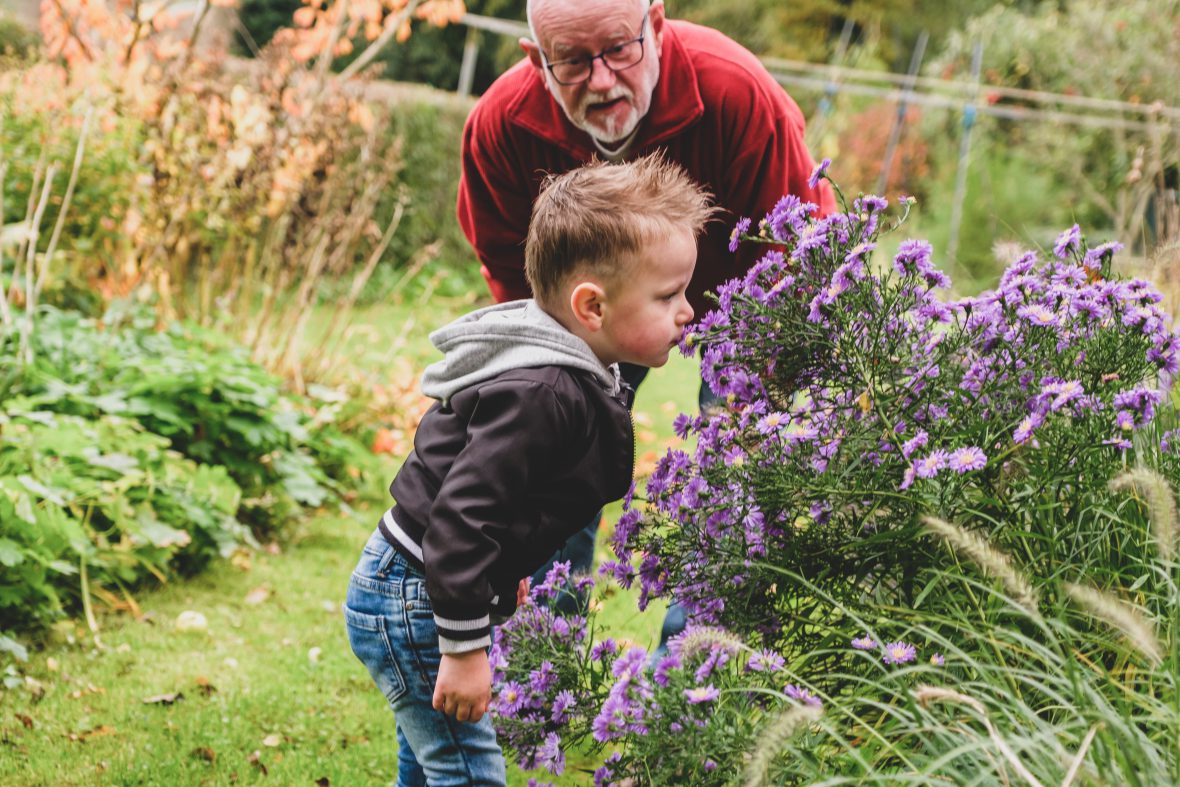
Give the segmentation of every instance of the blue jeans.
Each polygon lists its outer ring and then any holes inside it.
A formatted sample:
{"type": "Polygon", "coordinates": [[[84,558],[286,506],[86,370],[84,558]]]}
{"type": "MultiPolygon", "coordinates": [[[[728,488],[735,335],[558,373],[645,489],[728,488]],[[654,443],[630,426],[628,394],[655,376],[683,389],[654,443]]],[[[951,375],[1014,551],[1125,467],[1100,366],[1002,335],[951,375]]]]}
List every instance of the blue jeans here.
{"type": "Polygon", "coordinates": [[[486,713],[478,723],[460,722],[433,708],[432,701],[441,658],[431,602],[426,593],[424,576],[388,543],[378,530],[369,539],[351,578],[343,611],[351,648],[385,696],[394,712],[398,745],[398,787],[481,785],[506,785],[506,766],[490,717],[486,713]]]}

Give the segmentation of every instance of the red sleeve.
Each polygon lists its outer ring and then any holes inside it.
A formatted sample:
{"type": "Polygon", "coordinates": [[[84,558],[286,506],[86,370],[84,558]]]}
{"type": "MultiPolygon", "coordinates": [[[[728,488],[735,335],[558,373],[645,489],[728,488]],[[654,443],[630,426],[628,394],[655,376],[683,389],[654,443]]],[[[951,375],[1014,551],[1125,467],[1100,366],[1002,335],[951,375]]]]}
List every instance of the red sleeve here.
{"type": "Polygon", "coordinates": [[[521,168],[509,159],[509,147],[504,139],[497,139],[496,114],[477,105],[465,125],[462,143],[462,169],[458,192],[457,213],[461,227],[481,263],[481,272],[498,303],[532,296],[524,274],[524,246],[532,207],[529,184],[523,182],[521,168]]]}

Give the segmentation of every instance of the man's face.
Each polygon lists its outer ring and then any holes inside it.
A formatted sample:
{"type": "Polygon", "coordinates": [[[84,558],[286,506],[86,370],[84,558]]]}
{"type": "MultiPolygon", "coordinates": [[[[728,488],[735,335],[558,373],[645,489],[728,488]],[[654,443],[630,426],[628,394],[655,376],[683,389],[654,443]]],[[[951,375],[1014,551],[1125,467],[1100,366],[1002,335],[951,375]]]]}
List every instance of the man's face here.
{"type": "Polygon", "coordinates": [[[664,17],[662,3],[655,3],[645,12],[644,4],[635,0],[599,0],[595,2],[571,0],[549,0],[534,7],[533,21],[538,43],[521,41],[533,63],[539,70],[548,88],[572,123],[603,143],[622,141],[633,132],[650,108],[652,95],[658,81],[664,17]],[[590,58],[644,35],[642,61],[628,68],[612,72],[601,57],[593,60],[589,78],[577,84],[561,85],[544,65],[574,58],[590,58]]]}

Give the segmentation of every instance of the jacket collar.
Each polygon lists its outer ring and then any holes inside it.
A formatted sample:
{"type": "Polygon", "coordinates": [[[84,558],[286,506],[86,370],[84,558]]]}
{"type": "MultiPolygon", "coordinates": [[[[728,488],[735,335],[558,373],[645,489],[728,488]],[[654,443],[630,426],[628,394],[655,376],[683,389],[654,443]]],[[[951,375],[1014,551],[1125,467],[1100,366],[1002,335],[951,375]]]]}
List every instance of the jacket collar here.
{"type": "MultiPolygon", "coordinates": [[[[663,142],[699,120],[705,111],[695,68],[686,49],[676,33],[677,22],[665,21],[660,75],[653,93],[650,110],[641,122],[631,150],[640,151],[663,142]]],[[[507,110],[509,122],[558,147],[575,159],[588,160],[596,151],[588,133],[572,125],[527,59],[516,66],[529,72],[516,96],[509,103],[507,110]]]]}

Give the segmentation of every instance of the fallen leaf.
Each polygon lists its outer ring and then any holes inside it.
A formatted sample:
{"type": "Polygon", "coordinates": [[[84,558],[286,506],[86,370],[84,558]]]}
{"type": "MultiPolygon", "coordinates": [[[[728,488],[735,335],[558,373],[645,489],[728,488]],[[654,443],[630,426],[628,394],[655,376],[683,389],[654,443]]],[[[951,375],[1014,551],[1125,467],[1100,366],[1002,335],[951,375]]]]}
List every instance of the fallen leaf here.
{"type": "Polygon", "coordinates": [[[268,768],[261,762],[259,750],[256,750],[250,754],[247,759],[248,763],[258,768],[264,775],[268,775],[268,768]]]}
{"type": "Polygon", "coordinates": [[[212,685],[206,676],[198,676],[195,681],[198,688],[202,695],[206,697],[217,691],[216,687],[212,685]]]}
{"type": "Polygon", "coordinates": [[[230,560],[231,565],[244,572],[252,571],[252,556],[251,552],[243,548],[239,548],[231,555],[230,560]]]}
{"type": "Polygon", "coordinates": [[[92,738],[109,736],[116,733],[116,729],[108,725],[101,725],[94,728],[76,733],[69,733],[67,736],[70,741],[83,741],[92,738]]]}
{"type": "Polygon", "coordinates": [[[34,721],[30,716],[18,713],[15,714],[15,716],[22,724],[26,729],[33,729],[34,725],[34,721]]]}
{"type": "Polygon", "coordinates": [[[155,695],[145,698],[141,701],[145,704],[155,704],[170,705],[179,700],[183,699],[183,693],[178,692],[155,695]]]}
{"type": "Polygon", "coordinates": [[[190,752],[190,756],[201,759],[209,763],[215,762],[216,758],[216,753],[209,747],[197,747],[190,752]]]}
{"type": "Polygon", "coordinates": [[[208,631],[208,623],[206,618],[202,613],[191,610],[185,610],[180,613],[175,622],[176,631],[185,632],[195,631],[200,632],[208,631]]]}
{"type": "Polygon", "coordinates": [[[260,586],[255,588],[247,593],[244,600],[246,604],[253,605],[258,605],[263,603],[271,596],[271,591],[269,587],[265,586],[260,586]]]}
{"type": "Polygon", "coordinates": [[[264,738],[262,742],[264,746],[271,747],[279,747],[283,741],[283,737],[276,733],[272,733],[264,738]]]}

